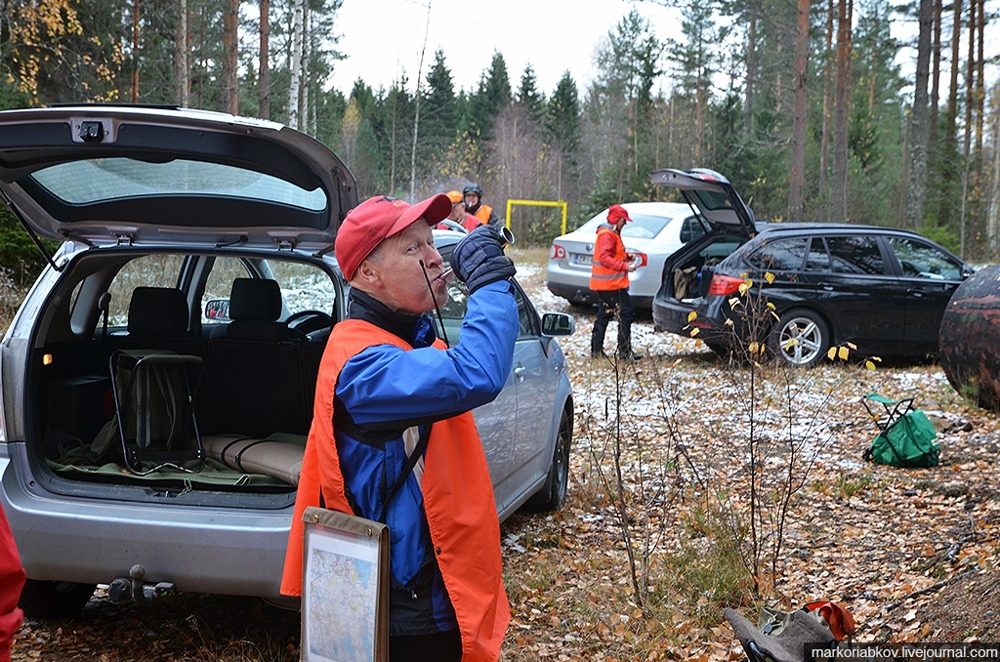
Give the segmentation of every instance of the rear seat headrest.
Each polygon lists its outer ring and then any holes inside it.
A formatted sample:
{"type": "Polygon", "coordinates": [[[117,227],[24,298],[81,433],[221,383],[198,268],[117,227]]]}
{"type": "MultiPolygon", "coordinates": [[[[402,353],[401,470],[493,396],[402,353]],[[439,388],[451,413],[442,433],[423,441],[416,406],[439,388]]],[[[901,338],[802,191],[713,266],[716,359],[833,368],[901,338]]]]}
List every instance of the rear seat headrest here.
{"type": "Polygon", "coordinates": [[[149,337],[168,338],[182,335],[187,331],[189,320],[189,309],[183,292],[175,288],[137,287],[132,294],[129,307],[127,329],[130,335],[149,337]]]}
{"type": "Polygon", "coordinates": [[[277,281],[264,279],[236,278],[233,282],[230,299],[229,316],[232,321],[277,321],[281,314],[282,304],[280,291],[277,281]]]}

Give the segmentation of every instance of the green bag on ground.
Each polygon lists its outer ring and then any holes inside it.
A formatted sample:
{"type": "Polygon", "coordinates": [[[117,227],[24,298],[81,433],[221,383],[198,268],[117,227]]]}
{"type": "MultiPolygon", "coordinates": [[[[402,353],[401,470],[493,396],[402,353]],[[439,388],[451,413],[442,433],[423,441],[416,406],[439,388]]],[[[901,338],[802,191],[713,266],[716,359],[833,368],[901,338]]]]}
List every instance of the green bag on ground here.
{"type": "Polygon", "coordinates": [[[921,410],[915,409],[901,416],[886,430],[878,434],[865,454],[865,460],[870,459],[877,463],[901,467],[933,467],[939,465],[939,445],[935,443],[936,431],[933,425],[921,410]]]}

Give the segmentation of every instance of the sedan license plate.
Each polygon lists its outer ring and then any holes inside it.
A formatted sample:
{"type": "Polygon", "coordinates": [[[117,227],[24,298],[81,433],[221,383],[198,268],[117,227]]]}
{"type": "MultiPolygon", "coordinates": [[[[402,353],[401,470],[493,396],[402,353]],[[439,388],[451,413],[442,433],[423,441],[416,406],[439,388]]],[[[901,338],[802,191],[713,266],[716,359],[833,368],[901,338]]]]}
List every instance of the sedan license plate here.
{"type": "Polygon", "coordinates": [[[572,259],[573,264],[589,266],[592,265],[593,260],[591,255],[581,254],[573,254],[572,259]]]}

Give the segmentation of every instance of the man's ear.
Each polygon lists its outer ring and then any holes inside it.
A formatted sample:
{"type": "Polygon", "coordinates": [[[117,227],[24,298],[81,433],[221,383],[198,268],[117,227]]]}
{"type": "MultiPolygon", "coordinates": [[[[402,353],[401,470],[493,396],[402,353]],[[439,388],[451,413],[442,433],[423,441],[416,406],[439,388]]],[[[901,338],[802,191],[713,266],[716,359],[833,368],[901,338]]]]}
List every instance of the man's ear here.
{"type": "Polygon", "coordinates": [[[379,287],[382,283],[380,271],[377,264],[374,260],[364,259],[357,268],[352,282],[359,281],[363,284],[361,289],[369,289],[373,287],[379,287]]]}

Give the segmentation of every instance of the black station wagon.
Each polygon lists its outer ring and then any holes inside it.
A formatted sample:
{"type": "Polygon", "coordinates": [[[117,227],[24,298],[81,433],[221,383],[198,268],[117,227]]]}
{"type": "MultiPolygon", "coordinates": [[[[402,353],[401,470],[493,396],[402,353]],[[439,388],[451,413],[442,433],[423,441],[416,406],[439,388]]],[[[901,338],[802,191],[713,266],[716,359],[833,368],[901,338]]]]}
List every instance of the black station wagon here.
{"type": "Polygon", "coordinates": [[[939,327],[947,303],[958,285],[973,272],[972,268],[941,246],[915,233],[902,230],[847,224],[753,223],[753,216],[726,181],[729,208],[739,207],[750,221],[743,233],[712,234],[668,257],[652,312],[657,329],[700,338],[715,351],[725,352],[736,342],[766,342],[769,350],[791,364],[810,367],[820,361],[832,346],[852,344],[861,355],[917,357],[937,353],[939,327]]]}

